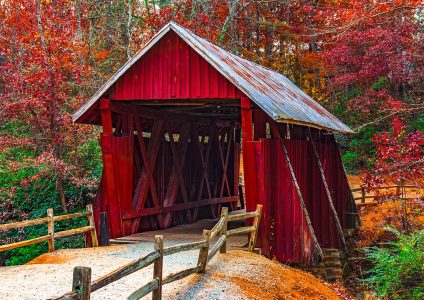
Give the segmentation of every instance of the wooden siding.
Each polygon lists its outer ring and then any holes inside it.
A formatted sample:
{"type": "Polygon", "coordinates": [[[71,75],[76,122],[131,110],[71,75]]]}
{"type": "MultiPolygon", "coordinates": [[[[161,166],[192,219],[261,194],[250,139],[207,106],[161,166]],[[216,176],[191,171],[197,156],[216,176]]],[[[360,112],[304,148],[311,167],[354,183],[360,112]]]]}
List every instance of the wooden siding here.
{"type": "Polygon", "coordinates": [[[182,99],[191,99],[204,98],[209,99],[222,98],[239,98],[242,94],[237,88],[224,77],[203,58],[177,35],[174,32],[170,31],[124,74],[116,81],[111,97],[114,100],[139,100],[182,99]]]}

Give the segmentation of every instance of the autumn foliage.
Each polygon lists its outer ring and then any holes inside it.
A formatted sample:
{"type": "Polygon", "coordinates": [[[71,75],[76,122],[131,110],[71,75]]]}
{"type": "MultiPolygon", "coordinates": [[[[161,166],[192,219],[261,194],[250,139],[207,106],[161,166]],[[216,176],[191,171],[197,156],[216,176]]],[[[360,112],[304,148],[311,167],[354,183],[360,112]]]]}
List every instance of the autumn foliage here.
{"type": "Polygon", "coordinates": [[[0,132],[0,210],[0,222],[7,222],[29,214],[40,216],[48,206],[63,211],[79,209],[93,200],[101,173],[101,159],[98,144],[98,132],[96,128],[74,125],[71,121],[71,114],[158,30],[169,21],[173,20],[226,49],[246,58],[283,73],[355,130],[355,134],[339,139],[344,155],[345,166],[349,172],[365,171],[368,185],[378,185],[385,181],[413,181],[422,184],[424,164],[423,65],[424,55],[422,1],[358,1],[336,0],[312,1],[251,1],[233,0],[171,1],[167,0],[145,1],[123,0],[104,1],[86,0],[69,1],[45,0],[12,1],[6,0],[0,3],[0,132]]]}

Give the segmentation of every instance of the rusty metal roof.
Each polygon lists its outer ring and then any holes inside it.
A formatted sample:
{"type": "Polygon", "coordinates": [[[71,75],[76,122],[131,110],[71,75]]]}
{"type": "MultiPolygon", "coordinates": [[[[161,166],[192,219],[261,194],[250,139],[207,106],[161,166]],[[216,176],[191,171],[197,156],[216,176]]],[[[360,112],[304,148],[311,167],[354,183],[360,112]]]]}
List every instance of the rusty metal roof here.
{"type": "Polygon", "coordinates": [[[351,129],[320,105],[282,74],[235,55],[200,37],[183,27],[171,21],[165,26],[132,58],[99,89],[88,102],[79,109],[73,116],[73,121],[78,121],[116,81],[126,71],[169,31],[172,30],[224,76],[262,109],[274,120],[278,122],[299,124],[344,133],[352,133],[351,129]]]}

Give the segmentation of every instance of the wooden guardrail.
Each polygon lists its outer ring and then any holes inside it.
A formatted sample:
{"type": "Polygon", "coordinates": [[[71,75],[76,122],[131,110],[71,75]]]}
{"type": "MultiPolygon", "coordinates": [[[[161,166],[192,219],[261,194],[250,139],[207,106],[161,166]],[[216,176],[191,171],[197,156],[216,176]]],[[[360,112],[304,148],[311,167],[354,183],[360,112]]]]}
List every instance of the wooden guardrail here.
{"type": "Polygon", "coordinates": [[[153,274],[153,279],[132,293],[128,298],[130,300],[136,300],[152,292],[152,299],[157,300],[162,298],[162,286],[195,273],[201,273],[205,271],[208,262],[217,254],[218,250],[222,253],[226,253],[226,241],[228,236],[239,234],[249,234],[249,245],[248,250],[253,251],[256,240],[262,209],[262,205],[257,205],[256,211],[247,213],[232,215],[228,215],[228,208],[222,208],[220,218],[216,225],[210,230],[203,230],[202,239],[199,241],[171,246],[166,248],[163,247],[163,236],[159,235],[155,235],[154,251],[145,256],[135,260],[91,282],[91,267],[75,267],[73,271],[73,278],[72,291],[54,299],[59,300],[71,299],[76,300],[90,300],[90,294],[111,283],[121,279],[126,276],[142,269],[154,263],[153,274]],[[197,264],[195,267],[171,274],[163,278],[163,257],[169,255],[184,251],[195,250],[200,248],[197,264]],[[242,220],[254,217],[253,226],[243,227],[227,231],[227,224],[231,221],[242,220]],[[217,242],[210,249],[211,239],[218,238],[217,242]]]}
{"type": "MultiPolygon", "coordinates": [[[[385,190],[396,189],[395,196],[398,197],[400,196],[402,200],[407,200],[416,199],[414,198],[410,198],[406,197],[407,193],[406,192],[407,189],[414,189],[419,190],[424,189],[424,187],[422,186],[408,185],[394,185],[392,186],[388,186],[374,187],[370,190],[374,191],[385,190]]],[[[370,195],[367,190],[365,186],[362,186],[362,187],[350,189],[353,193],[357,192],[361,192],[361,196],[353,198],[355,199],[353,200],[361,200],[361,203],[365,203],[367,198],[368,199],[375,199],[375,198],[383,195],[376,194],[370,195]]]]}
{"type": "Polygon", "coordinates": [[[5,224],[0,224],[0,231],[7,231],[7,230],[43,224],[47,224],[47,235],[27,240],[4,245],[0,245],[0,252],[22,247],[47,241],[48,243],[48,251],[51,252],[55,250],[55,239],[85,233],[91,231],[92,245],[94,247],[98,246],[97,236],[94,225],[93,209],[91,205],[86,205],[86,212],[54,216],[53,209],[47,209],[47,217],[43,218],[5,224]],[[86,226],[79,228],[55,232],[54,227],[55,222],[67,220],[80,217],[87,217],[88,221],[88,226],[86,226]]]}

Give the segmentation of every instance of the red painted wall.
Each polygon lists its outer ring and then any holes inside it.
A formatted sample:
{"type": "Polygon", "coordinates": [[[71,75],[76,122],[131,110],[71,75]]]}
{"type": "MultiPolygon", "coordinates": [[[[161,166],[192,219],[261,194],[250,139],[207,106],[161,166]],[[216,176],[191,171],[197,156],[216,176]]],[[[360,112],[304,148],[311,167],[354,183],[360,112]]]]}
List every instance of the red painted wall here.
{"type": "Polygon", "coordinates": [[[242,94],[238,89],[217,71],[173,32],[172,31],[167,34],[155,45],[137,62],[116,82],[114,96],[112,92],[111,98],[115,100],[138,100],[143,99],[147,100],[158,99],[219,98],[239,98],[242,94]]]}
{"type": "MultiPolygon", "coordinates": [[[[258,141],[245,142],[245,147],[247,163],[245,161],[245,182],[247,202],[247,210],[253,211],[257,203],[264,206],[260,227],[260,233],[258,243],[264,254],[270,257],[275,257],[280,261],[310,264],[316,256],[312,238],[299,202],[279,140],[275,138],[262,138],[258,141]]],[[[294,126],[290,125],[290,139],[285,139],[284,142],[307,208],[315,234],[322,248],[335,248],[342,249],[343,245],[335,224],[335,218],[329,204],[320,173],[310,142],[306,138],[309,131],[308,127],[294,126]]],[[[319,135],[317,131],[311,130],[317,140],[316,145],[324,170],[325,176],[331,192],[335,206],[343,228],[354,228],[354,210],[351,200],[351,194],[343,168],[336,144],[332,136],[319,135]]]]}

